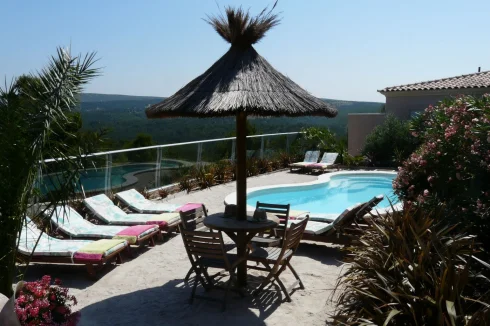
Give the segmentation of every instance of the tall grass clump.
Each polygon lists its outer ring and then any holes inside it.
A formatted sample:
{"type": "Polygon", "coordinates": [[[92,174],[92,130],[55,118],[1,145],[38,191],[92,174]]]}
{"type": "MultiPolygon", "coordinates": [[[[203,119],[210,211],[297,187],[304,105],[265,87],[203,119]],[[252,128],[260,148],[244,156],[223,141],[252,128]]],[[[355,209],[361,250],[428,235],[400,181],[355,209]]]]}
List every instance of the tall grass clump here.
{"type": "Polygon", "coordinates": [[[435,222],[441,218],[437,213],[407,208],[403,213],[398,212],[376,217],[373,223],[360,238],[358,245],[348,248],[347,268],[338,281],[335,292],[339,294],[336,311],[333,316],[334,325],[343,325],[486,325],[490,319],[490,282],[489,277],[490,265],[479,258],[479,247],[474,236],[467,235],[464,231],[457,231],[458,225],[449,226],[435,222]]]}

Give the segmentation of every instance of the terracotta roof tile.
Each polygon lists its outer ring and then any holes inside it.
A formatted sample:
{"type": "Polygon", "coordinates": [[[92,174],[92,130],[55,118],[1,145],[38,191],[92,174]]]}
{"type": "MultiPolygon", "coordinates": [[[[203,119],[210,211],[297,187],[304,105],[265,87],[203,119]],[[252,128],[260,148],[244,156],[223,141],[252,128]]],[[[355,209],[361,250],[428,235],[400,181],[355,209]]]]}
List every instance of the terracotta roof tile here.
{"type": "Polygon", "coordinates": [[[455,89],[478,88],[483,88],[490,87],[490,71],[481,72],[472,74],[462,75],[454,77],[440,79],[410,84],[388,87],[378,91],[382,93],[386,92],[407,91],[432,90],[455,89]]]}

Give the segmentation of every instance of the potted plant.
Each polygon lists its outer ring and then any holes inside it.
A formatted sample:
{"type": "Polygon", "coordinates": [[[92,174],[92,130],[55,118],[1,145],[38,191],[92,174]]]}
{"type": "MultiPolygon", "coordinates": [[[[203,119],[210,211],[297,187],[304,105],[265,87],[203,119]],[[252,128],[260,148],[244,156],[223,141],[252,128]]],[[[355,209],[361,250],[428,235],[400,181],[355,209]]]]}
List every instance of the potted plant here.
{"type": "Polygon", "coordinates": [[[33,282],[24,282],[17,286],[14,309],[19,323],[13,325],[49,325],[56,326],[60,325],[67,326],[73,326],[77,324],[80,317],[80,312],[72,313],[72,307],[77,304],[76,298],[68,293],[68,288],[63,288],[60,279],[55,279],[54,284],[51,283],[51,277],[47,275],[40,280],[33,282]]]}

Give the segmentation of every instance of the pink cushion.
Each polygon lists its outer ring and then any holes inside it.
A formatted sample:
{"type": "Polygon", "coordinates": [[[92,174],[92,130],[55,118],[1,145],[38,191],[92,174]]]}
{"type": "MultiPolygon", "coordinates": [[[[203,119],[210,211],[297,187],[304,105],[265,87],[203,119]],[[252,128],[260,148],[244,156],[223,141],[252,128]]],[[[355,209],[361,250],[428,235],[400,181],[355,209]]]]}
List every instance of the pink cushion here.
{"type": "Polygon", "coordinates": [[[102,254],[88,253],[77,253],[79,252],[75,253],[73,257],[74,261],[86,262],[93,261],[99,261],[101,260],[103,255],[102,254]]]}
{"type": "Polygon", "coordinates": [[[132,236],[138,236],[144,232],[154,228],[154,224],[156,223],[151,224],[153,225],[139,225],[133,226],[126,228],[121,231],[117,233],[117,235],[132,236]]]}
{"type": "Polygon", "coordinates": [[[314,163],[316,164],[310,164],[306,166],[309,167],[314,167],[312,168],[316,167],[320,168],[324,166],[325,165],[318,163],[314,163]]]}
{"type": "Polygon", "coordinates": [[[185,212],[202,207],[204,205],[201,203],[188,203],[182,206],[177,209],[176,208],[176,212],[181,212],[179,211],[185,212]]]}
{"type": "Polygon", "coordinates": [[[168,225],[169,224],[165,221],[147,221],[146,224],[149,225],[158,225],[161,230],[167,229],[168,225]]]}

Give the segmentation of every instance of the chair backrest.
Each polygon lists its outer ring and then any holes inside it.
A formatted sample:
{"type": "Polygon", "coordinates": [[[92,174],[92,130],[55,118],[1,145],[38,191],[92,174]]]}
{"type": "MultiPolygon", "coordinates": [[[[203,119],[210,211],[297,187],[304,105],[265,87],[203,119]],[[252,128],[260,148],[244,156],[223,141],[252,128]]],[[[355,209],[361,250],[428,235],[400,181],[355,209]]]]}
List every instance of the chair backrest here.
{"type": "Polygon", "coordinates": [[[54,213],[51,216],[51,221],[60,229],[65,233],[71,236],[76,236],[85,230],[89,230],[97,227],[97,226],[86,220],[74,209],[69,206],[56,206],[54,213]]]}
{"type": "Polygon", "coordinates": [[[309,219],[308,217],[304,219],[297,222],[299,223],[292,223],[286,233],[283,242],[282,251],[280,257],[287,250],[291,249],[291,250],[295,251],[299,245],[303,234],[309,219]]]}
{"type": "Polygon", "coordinates": [[[319,158],[320,152],[321,151],[307,151],[305,154],[304,162],[317,163],[319,158]]]}
{"type": "Polygon", "coordinates": [[[188,231],[192,231],[203,226],[203,221],[207,216],[207,212],[205,207],[206,206],[202,205],[196,208],[185,211],[180,211],[181,224],[184,229],[188,231]]]}
{"type": "Polygon", "coordinates": [[[362,205],[362,206],[356,215],[358,219],[361,219],[367,214],[378,204],[384,199],[384,195],[381,194],[374,197],[370,200],[362,205]]]}
{"type": "Polygon", "coordinates": [[[118,218],[125,218],[126,214],[121,208],[117,206],[104,194],[100,194],[92,197],[86,198],[83,201],[87,208],[95,215],[106,223],[110,223],[118,221],[118,218]]]}
{"type": "Polygon", "coordinates": [[[256,209],[259,209],[268,213],[270,213],[276,215],[280,220],[279,228],[285,229],[288,223],[289,217],[290,208],[290,204],[272,204],[264,203],[257,201],[256,205],[256,209]]]}
{"type": "Polygon", "coordinates": [[[334,164],[338,156],[338,153],[329,153],[325,152],[323,155],[321,160],[320,163],[329,164],[334,164]]]}
{"type": "Polygon", "coordinates": [[[210,259],[214,261],[222,261],[229,270],[230,266],[224,249],[223,238],[221,232],[214,232],[190,231],[183,228],[180,224],[179,229],[188,255],[191,262],[200,262],[202,258],[210,259]]]}
{"type": "Polygon", "coordinates": [[[144,203],[147,201],[145,197],[135,189],[128,189],[130,190],[123,191],[116,194],[117,198],[122,201],[126,204],[144,203]]]}
{"type": "Polygon", "coordinates": [[[360,203],[348,208],[342,213],[332,222],[333,228],[332,230],[339,230],[345,227],[347,227],[354,223],[359,212],[363,207],[366,203],[360,203]]]}

